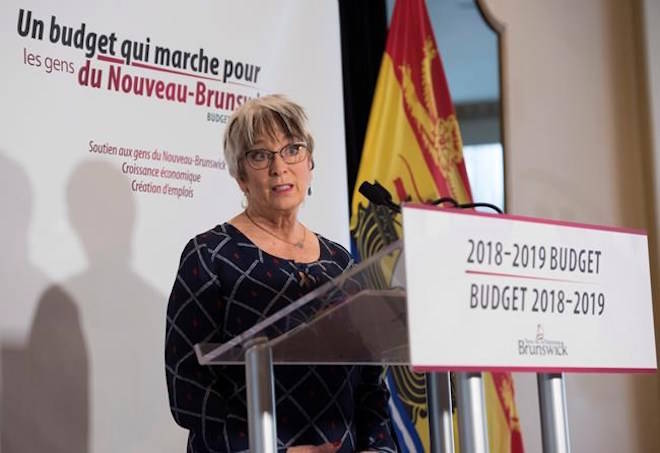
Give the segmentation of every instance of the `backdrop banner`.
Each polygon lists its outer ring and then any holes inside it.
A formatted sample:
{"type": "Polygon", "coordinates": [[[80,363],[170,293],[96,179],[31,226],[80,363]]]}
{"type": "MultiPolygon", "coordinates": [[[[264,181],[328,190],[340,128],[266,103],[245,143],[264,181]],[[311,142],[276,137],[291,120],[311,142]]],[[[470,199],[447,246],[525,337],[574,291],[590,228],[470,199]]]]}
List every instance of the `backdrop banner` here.
{"type": "Polygon", "coordinates": [[[306,108],[316,142],[313,193],[301,211],[301,219],[312,229],[347,246],[349,242],[338,8],[336,3],[233,1],[201,2],[57,2],[8,0],[2,3],[0,35],[0,175],[2,182],[0,233],[2,238],[0,320],[0,449],[13,452],[181,452],[187,434],[176,426],[169,413],[163,359],[166,302],[183,246],[190,237],[232,217],[241,210],[240,191],[226,169],[220,141],[230,113],[248,99],[271,93],[283,93],[306,108]]]}

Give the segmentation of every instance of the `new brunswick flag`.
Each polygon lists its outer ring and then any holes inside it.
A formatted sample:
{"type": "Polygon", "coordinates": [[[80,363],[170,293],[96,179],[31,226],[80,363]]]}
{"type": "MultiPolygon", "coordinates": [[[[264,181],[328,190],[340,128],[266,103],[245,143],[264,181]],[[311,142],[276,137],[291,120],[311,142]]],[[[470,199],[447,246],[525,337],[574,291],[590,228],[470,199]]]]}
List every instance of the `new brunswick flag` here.
{"type": "MultiPolygon", "coordinates": [[[[427,201],[450,195],[460,203],[471,201],[471,193],[463,159],[460,132],[426,9],[424,0],[397,0],[374,95],[356,188],[364,181],[377,181],[390,191],[396,201],[427,201]]],[[[402,448],[406,451],[429,451],[429,432],[424,376],[410,372],[407,368],[392,367],[388,377],[392,398],[391,408],[402,448]]],[[[523,449],[511,375],[507,373],[484,373],[484,383],[487,408],[490,451],[494,453],[522,453],[523,449]]],[[[351,230],[361,257],[365,260],[401,235],[400,218],[385,208],[373,206],[356,190],[352,202],[351,230]]]]}

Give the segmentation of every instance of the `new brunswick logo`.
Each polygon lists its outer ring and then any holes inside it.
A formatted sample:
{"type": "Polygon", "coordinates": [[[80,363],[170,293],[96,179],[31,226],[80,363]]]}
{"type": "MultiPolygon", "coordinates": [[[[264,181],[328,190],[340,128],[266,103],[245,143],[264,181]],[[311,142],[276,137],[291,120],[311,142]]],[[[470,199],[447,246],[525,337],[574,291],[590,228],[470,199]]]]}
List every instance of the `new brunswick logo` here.
{"type": "Polygon", "coordinates": [[[518,355],[523,356],[568,356],[567,345],[562,341],[546,339],[542,324],[537,324],[536,334],[534,339],[530,339],[526,338],[517,340],[518,344],[518,355]]]}

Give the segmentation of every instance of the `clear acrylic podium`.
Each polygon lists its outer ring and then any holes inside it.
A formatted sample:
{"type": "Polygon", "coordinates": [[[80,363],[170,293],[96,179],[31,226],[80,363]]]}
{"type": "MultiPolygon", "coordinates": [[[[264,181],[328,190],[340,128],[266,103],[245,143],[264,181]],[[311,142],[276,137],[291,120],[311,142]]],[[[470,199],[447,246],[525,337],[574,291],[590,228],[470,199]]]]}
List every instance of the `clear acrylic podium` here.
{"type": "MultiPolygon", "coordinates": [[[[256,452],[277,452],[277,444],[272,366],[288,364],[315,364],[409,365],[408,333],[402,241],[397,241],[335,279],[330,281],[225,343],[221,344],[206,343],[194,345],[198,360],[203,365],[245,364],[246,378],[250,450],[256,452]]],[[[463,410],[459,411],[459,426],[463,451],[482,451],[478,445],[487,444],[481,376],[460,374],[457,381],[458,399],[463,410]],[[473,444],[477,445],[475,449],[468,448],[473,444]]],[[[430,418],[432,452],[454,452],[449,373],[433,373],[427,376],[427,389],[430,418]]]]}

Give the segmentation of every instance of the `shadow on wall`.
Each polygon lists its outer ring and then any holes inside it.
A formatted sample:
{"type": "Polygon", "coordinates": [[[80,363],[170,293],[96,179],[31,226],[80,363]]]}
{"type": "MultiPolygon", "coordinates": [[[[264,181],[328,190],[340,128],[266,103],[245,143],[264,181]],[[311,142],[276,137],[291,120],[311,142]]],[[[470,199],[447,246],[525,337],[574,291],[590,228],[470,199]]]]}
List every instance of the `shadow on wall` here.
{"type": "Polygon", "coordinates": [[[43,451],[63,453],[82,453],[88,451],[88,370],[87,353],[82,333],[77,309],[68,294],[56,285],[45,292],[39,303],[28,343],[25,347],[2,348],[3,391],[2,408],[2,452],[7,453],[23,453],[43,451]]]}
{"type": "Polygon", "coordinates": [[[0,276],[0,285],[3,289],[3,296],[0,302],[0,333],[0,450],[5,453],[23,453],[39,451],[81,453],[88,450],[88,372],[87,353],[81,329],[78,310],[68,294],[60,287],[52,286],[39,296],[48,283],[44,274],[28,260],[27,232],[29,227],[32,204],[32,193],[27,175],[19,165],[0,153],[0,178],[8,189],[0,193],[0,237],[3,253],[0,276]]]}
{"type": "Polygon", "coordinates": [[[0,149],[0,177],[4,190],[0,191],[0,259],[0,286],[3,290],[0,299],[0,341],[12,341],[16,343],[24,343],[27,336],[39,296],[49,282],[43,272],[30,262],[28,255],[28,229],[30,225],[32,205],[32,190],[28,176],[19,164],[6,156],[0,149]]]}
{"type": "Polygon", "coordinates": [[[84,330],[92,365],[90,369],[91,429],[94,435],[90,445],[94,450],[127,452],[166,451],[163,427],[174,426],[169,419],[164,372],[163,355],[165,317],[165,298],[131,269],[131,253],[136,216],[136,205],[129,180],[114,166],[102,161],[85,161],[76,167],[70,178],[67,188],[67,197],[69,220],[84,249],[88,264],[85,270],[69,279],[63,284],[80,307],[84,330]]]}
{"type": "MultiPolygon", "coordinates": [[[[29,332],[28,340],[7,342],[2,337],[2,356],[1,453],[29,453],[38,451],[80,453],[90,450],[131,452],[168,451],[166,429],[174,426],[170,419],[164,378],[163,349],[165,318],[165,298],[130,269],[132,239],[136,214],[135,202],[128,179],[111,164],[87,160],[76,167],[71,176],[66,191],[69,220],[87,256],[87,267],[80,273],[47,288],[39,298],[37,292],[27,311],[29,318],[23,331],[29,332]]],[[[17,266],[6,283],[16,280],[21,285],[30,285],[30,276],[42,281],[39,291],[46,287],[46,279],[27,261],[27,219],[14,215],[10,223],[2,216],[2,240],[15,243],[9,268],[17,266]]],[[[0,159],[0,177],[8,177],[14,188],[27,181],[13,181],[15,170],[5,171],[5,162],[0,159]]],[[[2,314],[24,302],[9,297],[2,297],[2,314]]],[[[2,212],[12,212],[17,206],[3,199],[2,212]]]]}

